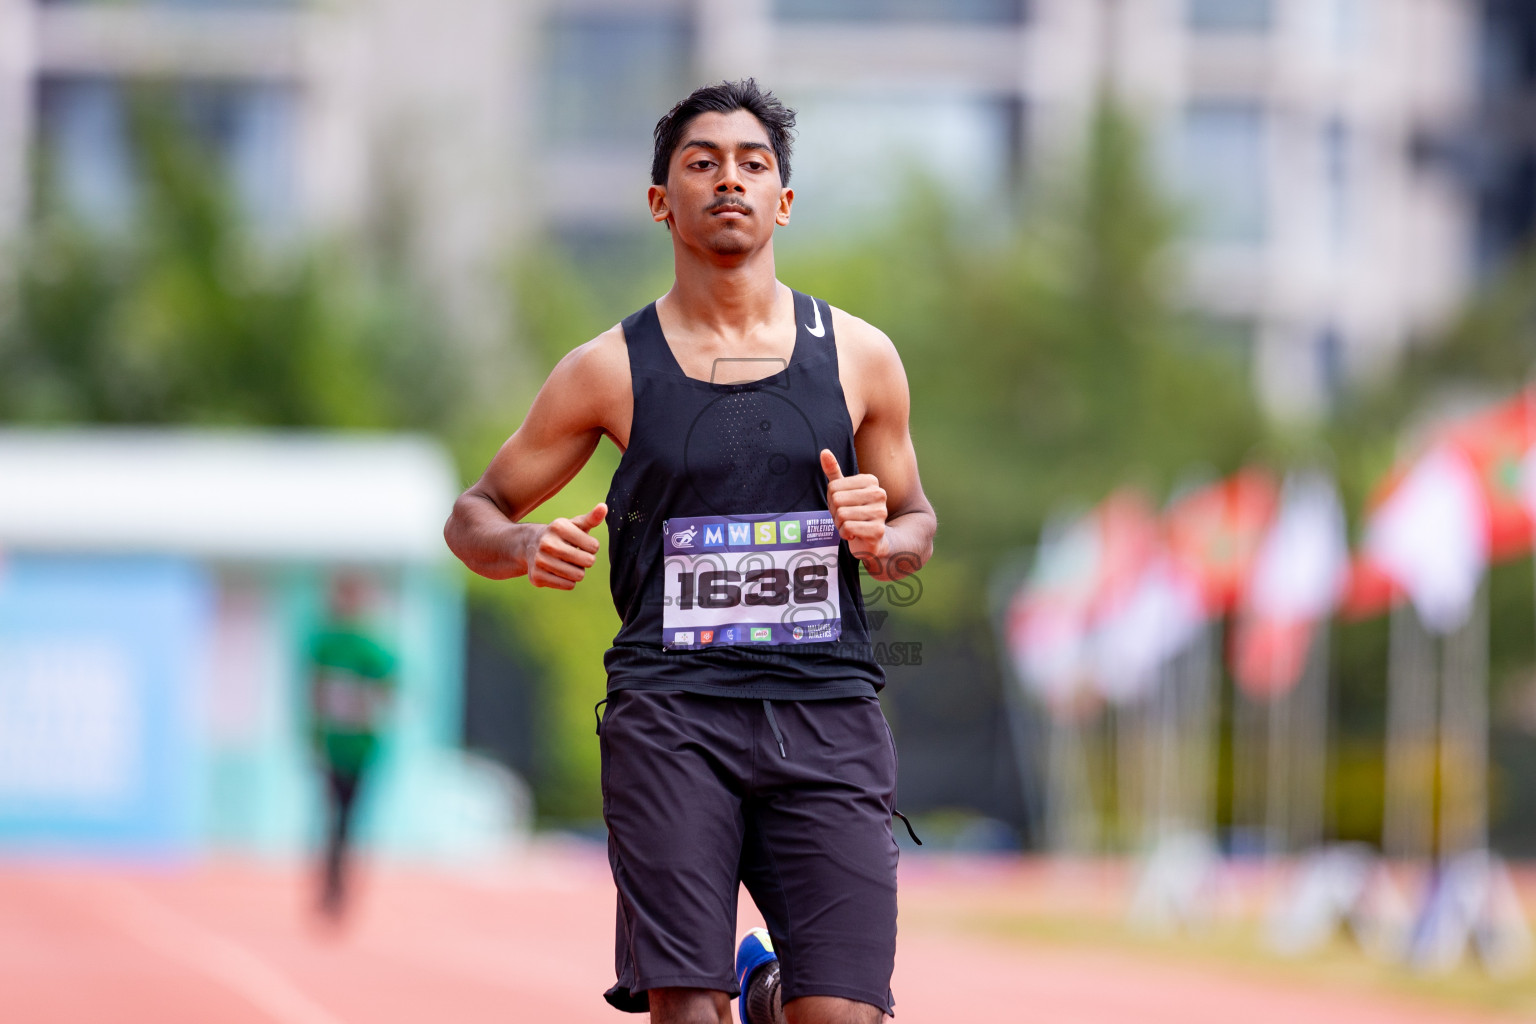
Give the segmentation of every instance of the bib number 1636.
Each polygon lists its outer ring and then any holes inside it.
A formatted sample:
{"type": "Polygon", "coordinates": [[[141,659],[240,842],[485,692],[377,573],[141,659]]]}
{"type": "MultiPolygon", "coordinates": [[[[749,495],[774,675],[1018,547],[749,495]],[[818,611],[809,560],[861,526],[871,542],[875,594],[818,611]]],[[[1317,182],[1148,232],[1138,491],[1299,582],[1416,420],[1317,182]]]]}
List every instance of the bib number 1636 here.
{"type": "Polygon", "coordinates": [[[662,525],[663,541],[662,592],[662,644],[665,649],[678,649],[836,642],[841,636],[839,564],[839,540],[831,515],[823,510],[782,514],[771,518],[738,519],[711,517],[666,520],[662,525]]]}
{"type": "Polygon", "coordinates": [[[791,571],[785,568],[763,568],[744,571],[726,570],[683,571],[676,575],[679,586],[677,603],[680,610],[729,608],[739,606],[783,606],[789,604],[818,604],[827,600],[829,593],[829,567],[823,564],[807,564],[791,571]]]}

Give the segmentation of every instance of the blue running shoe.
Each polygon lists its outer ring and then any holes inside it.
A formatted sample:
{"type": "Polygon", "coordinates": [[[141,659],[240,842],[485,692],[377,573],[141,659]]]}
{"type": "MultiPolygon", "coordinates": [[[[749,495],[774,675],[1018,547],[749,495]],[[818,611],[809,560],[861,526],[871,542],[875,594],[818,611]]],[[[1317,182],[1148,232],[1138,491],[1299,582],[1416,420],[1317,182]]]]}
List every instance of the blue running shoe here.
{"type": "Polygon", "coordinates": [[[762,928],[752,928],[741,940],[736,954],[735,971],[741,992],[738,1004],[742,1024],[774,1024],[777,1010],[781,1003],[779,962],[768,933],[762,928]]]}

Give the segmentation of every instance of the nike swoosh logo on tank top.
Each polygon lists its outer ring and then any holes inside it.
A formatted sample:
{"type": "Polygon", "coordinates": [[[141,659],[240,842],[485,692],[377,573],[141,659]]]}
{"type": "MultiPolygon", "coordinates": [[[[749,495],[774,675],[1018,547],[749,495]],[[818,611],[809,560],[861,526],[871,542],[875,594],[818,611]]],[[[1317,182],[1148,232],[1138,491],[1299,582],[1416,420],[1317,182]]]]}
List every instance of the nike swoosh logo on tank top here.
{"type": "Polygon", "coordinates": [[[821,320],[819,305],[813,302],[812,307],[814,315],[814,326],[806,325],[806,329],[810,335],[819,338],[823,337],[826,332],[821,320]]]}

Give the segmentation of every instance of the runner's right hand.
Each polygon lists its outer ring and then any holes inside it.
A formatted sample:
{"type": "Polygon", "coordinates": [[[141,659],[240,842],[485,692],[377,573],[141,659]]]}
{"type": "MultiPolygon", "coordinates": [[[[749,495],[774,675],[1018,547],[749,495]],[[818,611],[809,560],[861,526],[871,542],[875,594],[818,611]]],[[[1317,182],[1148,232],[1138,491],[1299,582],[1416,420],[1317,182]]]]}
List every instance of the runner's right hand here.
{"type": "Polygon", "coordinates": [[[605,503],[598,503],[591,512],[572,518],[556,518],[540,530],[530,544],[527,576],[533,586],[570,590],[584,578],[586,569],[595,564],[600,542],[589,533],[604,520],[607,510],[605,503]]]}

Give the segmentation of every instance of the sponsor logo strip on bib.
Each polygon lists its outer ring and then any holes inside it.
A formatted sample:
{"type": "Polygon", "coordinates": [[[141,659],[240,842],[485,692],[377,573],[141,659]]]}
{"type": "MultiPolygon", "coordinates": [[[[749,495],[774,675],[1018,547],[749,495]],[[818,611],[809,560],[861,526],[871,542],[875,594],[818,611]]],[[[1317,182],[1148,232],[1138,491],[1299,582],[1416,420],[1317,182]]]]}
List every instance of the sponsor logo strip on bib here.
{"type": "Polygon", "coordinates": [[[666,649],[699,649],[714,646],[761,646],[838,640],[841,623],[838,581],[838,536],[829,512],[804,512],[772,517],[710,517],[676,518],[664,522],[664,596],[662,643],[666,649]]]}

